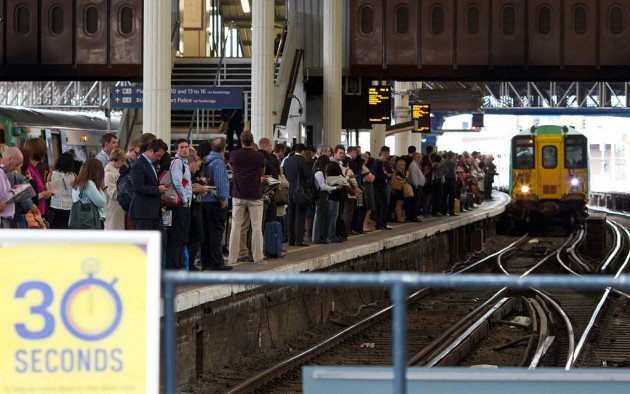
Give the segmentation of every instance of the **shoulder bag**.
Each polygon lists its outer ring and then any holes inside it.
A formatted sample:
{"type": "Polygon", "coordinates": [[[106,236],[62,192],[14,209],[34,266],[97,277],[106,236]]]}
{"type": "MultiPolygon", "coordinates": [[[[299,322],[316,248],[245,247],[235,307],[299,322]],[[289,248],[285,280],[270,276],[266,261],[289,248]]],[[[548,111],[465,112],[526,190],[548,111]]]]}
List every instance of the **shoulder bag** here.
{"type": "Polygon", "coordinates": [[[300,178],[300,171],[298,174],[298,178],[297,187],[293,195],[293,202],[297,205],[301,207],[307,206],[311,203],[312,195],[311,191],[305,185],[301,185],[300,178]]]}
{"type": "Polygon", "coordinates": [[[101,229],[101,223],[98,208],[90,201],[84,203],[81,201],[85,190],[81,190],[79,200],[73,203],[71,208],[68,226],[71,229],[101,229]]]}

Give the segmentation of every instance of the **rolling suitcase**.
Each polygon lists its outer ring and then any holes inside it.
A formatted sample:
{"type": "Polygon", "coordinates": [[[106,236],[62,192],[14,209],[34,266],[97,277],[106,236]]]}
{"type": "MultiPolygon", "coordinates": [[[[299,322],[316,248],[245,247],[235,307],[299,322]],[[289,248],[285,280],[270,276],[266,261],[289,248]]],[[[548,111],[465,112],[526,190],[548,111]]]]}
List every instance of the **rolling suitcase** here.
{"type": "Polygon", "coordinates": [[[282,254],[282,248],[283,240],[282,227],[280,223],[276,221],[265,222],[264,241],[264,253],[270,258],[279,258],[282,254]]]}

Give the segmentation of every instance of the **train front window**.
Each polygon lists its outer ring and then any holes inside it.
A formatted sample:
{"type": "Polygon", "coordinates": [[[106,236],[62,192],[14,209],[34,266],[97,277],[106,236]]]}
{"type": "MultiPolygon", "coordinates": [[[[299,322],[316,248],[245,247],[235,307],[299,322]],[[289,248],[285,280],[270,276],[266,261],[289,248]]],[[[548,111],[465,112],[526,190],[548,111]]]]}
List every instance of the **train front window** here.
{"type": "Polygon", "coordinates": [[[584,145],[565,145],[565,168],[586,168],[586,154],[584,145]]]}
{"type": "Polygon", "coordinates": [[[514,168],[519,169],[529,169],[534,168],[534,146],[517,146],[515,149],[514,168]]]}
{"type": "Polygon", "coordinates": [[[557,166],[557,148],[554,146],[545,146],[542,150],[542,156],[543,161],[542,164],[544,168],[548,168],[549,169],[558,167],[557,166]]]}

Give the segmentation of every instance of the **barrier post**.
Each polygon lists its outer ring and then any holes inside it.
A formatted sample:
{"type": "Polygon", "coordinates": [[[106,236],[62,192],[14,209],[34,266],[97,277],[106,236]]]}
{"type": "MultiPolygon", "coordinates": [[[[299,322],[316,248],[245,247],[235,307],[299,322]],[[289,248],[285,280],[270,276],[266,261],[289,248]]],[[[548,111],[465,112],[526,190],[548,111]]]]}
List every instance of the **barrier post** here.
{"type": "Polygon", "coordinates": [[[406,366],[407,362],[406,339],[406,315],[407,311],[406,305],[407,289],[402,279],[397,281],[392,287],[393,313],[392,331],[393,333],[393,352],[392,356],[394,369],[394,392],[398,394],[406,394],[406,366]]]}
{"type": "Polygon", "coordinates": [[[177,284],[174,280],[163,280],[164,295],[163,293],[164,305],[164,334],[165,375],[165,392],[169,394],[175,393],[176,387],[176,367],[175,363],[176,357],[176,318],[174,304],[174,300],[177,284]]]}

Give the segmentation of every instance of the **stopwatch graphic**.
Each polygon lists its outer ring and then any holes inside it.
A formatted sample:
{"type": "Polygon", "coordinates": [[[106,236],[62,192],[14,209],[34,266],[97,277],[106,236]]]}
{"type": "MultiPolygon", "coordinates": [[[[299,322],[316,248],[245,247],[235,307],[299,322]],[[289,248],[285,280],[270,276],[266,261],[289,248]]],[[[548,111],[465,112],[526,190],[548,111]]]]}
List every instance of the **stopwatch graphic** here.
{"type": "Polygon", "coordinates": [[[115,277],[110,284],[93,276],[99,269],[97,260],[85,260],[82,265],[87,277],[76,282],[70,286],[63,296],[61,303],[61,316],[66,329],[77,338],[89,341],[96,341],[101,340],[112,334],[120,323],[122,315],[122,301],[114,287],[117,281],[115,277]]]}

